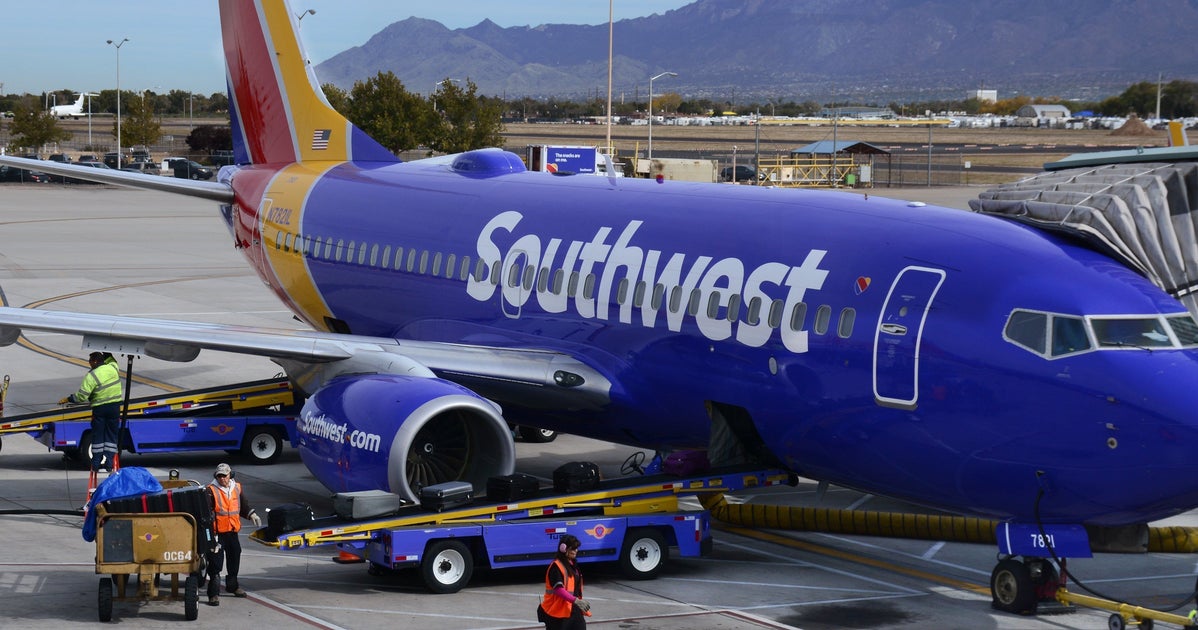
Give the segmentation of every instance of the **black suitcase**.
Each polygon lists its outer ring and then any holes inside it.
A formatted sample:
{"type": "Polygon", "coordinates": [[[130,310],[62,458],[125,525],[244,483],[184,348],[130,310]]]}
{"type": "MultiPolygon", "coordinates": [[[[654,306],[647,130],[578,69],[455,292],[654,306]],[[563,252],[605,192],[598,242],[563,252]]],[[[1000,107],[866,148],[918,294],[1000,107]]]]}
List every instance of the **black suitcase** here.
{"type": "Polygon", "coordinates": [[[517,473],[510,475],[489,477],[487,483],[487,491],[486,496],[489,501],[502,502],[509,502],[532,497],[538,493],[540,484],[538,478],[525,474],[517,473]]]}
{"type": "Polygon", "coordinates": [[[470,503],[473,499],[473,486],[469,482],[461,481],[452,481],[423,487],[420,493],[421,504],[425,510],[439,512],[470,503]]]}
{"type": "Polygon", "coordinates": [[[558,467],[553,474],[553,482],[555,491],[569,493],[593,490],[599,487],[600,476],[598,466],[592,462],[569,462],[558,467]]]}
{"type": "Polygon", "coordinates": [[[190,514],[194,517],[196,524],[197,548],[203,551],[208,549],[213,538],[212,529],[214,522],[214,514],[209,490],[202,486],[169,489],[160,492],[111,499],[103,504],[107,513],[157,513],[182,512],[190,514]]]}
{"type": "Polygon", "coordinates": [[[275,506],[267,510],[267,529],[266,536],[271,537],[276,537],[281,534],[312,527],[315,519],[312,507],[307,503],[299,502],[275,506]]]}

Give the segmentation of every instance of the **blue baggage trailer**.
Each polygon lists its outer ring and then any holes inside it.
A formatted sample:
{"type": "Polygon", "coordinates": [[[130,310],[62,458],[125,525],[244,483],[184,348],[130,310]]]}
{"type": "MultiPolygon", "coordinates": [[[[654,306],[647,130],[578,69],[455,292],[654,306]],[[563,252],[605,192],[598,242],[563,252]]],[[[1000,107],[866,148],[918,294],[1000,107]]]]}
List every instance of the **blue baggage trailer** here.
{"type": "Polygon", "coordinates": [[[535,496],[511,503],[478,500],[461,507],[433,513],[419,505],[406,505],[383,517],[357,521],[335,515],[315,519],[309,527],[284,533],[263,527],[250,535],[255,541],[285,551],[332,544],[343,556],[365,561],[372,575],[403,569],[419,569],[426,587],[434,593],[455,593],[467,585],[476,566],[494,568],[547,566],[554,556],[558,538],[571,533],[581,541],[577,562],[617,562],[624,574],[633,579],[655,578],[669,559],[673,548],[680,557],[700,557],[712,549],[709,511],[679,509],[679,496],[729,492],[748,488],[797,483],[797,477],[783,470],[716,470],[684,478],[665,474],[603,481],[598,489],[564,494],[545,487],[535,496]]]}
{"type": "MultiPolygon", "coordinates": [[[[297,443],[296,420],[298,416],[296,397],[286,378],[255,381],[139,398],[130,400],[120,440],[121,452],[152,453],[218,450],[245,456],[251,463],[265,464],[277,461],[285,445],[297,443]]],[[[86,407],[71,407],[4,418],[0,423],[0,434],[26,433],[50,449],[82,462],[89,461],[91,439],[90,410],[86,407]]]]}

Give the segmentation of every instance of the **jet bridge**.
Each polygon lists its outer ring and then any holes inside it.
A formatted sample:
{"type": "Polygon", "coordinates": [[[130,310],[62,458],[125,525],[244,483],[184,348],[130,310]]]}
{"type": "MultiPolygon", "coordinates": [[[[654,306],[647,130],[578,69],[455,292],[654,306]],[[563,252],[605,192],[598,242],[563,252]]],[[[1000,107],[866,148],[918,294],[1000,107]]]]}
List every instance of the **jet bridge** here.
{"type": "MultiPolygon", "coordinates": [[[[1193,316],[1198,316],[1198,162],[1138,162],[1146,151],[1110,152],[1101,160],[1082,154],[1045,166],[1053,170],[983,192],[969,204],[974,211],[1012,219],[1046,230],[1063,232],[1088,243],[1091,247],[1116,259],[1142,275],[1183,303],[1193,316]]],[[[1162,159],[1171,154],[1158,153],[1162,159]]]]}

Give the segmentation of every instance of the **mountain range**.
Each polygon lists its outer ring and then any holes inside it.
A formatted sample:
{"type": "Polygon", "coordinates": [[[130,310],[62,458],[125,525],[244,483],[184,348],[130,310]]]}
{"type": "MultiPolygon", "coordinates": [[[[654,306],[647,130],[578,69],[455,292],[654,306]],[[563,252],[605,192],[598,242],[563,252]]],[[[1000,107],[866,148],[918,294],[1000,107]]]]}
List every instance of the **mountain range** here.
{"type": "MultiPolygon", "coordinates": [[[[666,71],[678,74],[655,81],[654,93],[676,92],[689,99],[702,98],[736,103],[794,101],[884,103],[964,98],[967,92],[981,88],[997,90],[1000,99],[1020,94],[1099,100],[1140,81],[1198,80],[1198,0],[699,0],[666,13],[614,22],[613,98],[644,100],[649,78],[666,71]]],[[[503,28],[488,20],[468,28],[450,30],[438,22],[413,17],[388,25],[363,44],[342,52],[315,66],[319,80],[347,88],[382,71],[393,71],[410,91],[426,95],[447,78],[472,80],[483,94],[506,97],[607,98],[608,25],[554,24],[503,28]]]]}

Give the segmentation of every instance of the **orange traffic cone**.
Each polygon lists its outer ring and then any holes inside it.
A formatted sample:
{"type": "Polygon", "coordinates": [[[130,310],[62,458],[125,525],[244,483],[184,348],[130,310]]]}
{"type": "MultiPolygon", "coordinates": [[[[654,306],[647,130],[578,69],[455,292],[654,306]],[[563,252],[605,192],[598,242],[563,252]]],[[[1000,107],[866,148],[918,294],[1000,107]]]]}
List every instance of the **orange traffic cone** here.
{"type": "Polygon", "coordinates": [[[333,558],[333,561],[338,563],[345,564],[365,562],[364,558],[346,550],[341,550],[338,556],[333,558]]]}

